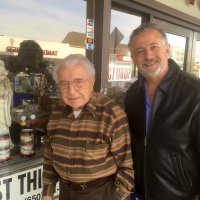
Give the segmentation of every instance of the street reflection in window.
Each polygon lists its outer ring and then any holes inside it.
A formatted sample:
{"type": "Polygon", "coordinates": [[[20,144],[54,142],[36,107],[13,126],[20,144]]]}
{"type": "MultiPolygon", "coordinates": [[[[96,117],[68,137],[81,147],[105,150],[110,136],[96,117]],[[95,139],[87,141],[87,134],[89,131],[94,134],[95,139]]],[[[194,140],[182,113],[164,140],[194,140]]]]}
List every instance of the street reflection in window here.
{"type": "Polygon", "coordinates": [[[142,18],[138,16],[129,14],[123,12],[117,11],[112,9],[111,12],[110,45],[109,63],[108,86],[104,92],[105,93],[115,99],[119,104],[123,106],[124,99],[126,90],[131,83],[137,79],[137,67],[133,64],[128,46],[129,38],[133,30],[141,24],[142,18]]]}
{"type": "Polygon", "coordinates": [[[130,52],[128,46],[129,39],[130,35],[135,28],[141,24],[141,17],[125,13],[120,12],[112,9],[111,14],[111,30],[110,41],[109,74],[108,78],[109,84],[109,86],[115,86],[126,87],[127,84],[131,82],[134,77],[137,76],[136,69],[133,64],[132,61],[130,52]]]}
{"type": "Polygon", "coordinates": [[[177,35],[166,33],[171,50],[170,48],[170,58],[172,58],[179,66],[183,71],[184,68],[184,60],[186,44],[186,39],[187,38],[183,37],[177,35]]]}
{"type": "MultiPolygon", "coordinates": [[[[34,115],[37,123],[34,126],[38,129],[34,133],[34,143],[35,157],[41,156],[43,152],[43,143],[46,132],[46,125],[48,121],[48,117],[53,107],[60,99],[59,91],[52,77],[52,70],[59,60],[62,59],[72,53],[79,53],[85,55],[86,21],[86,11],[87,1],[81,0],[76,0],[72,2],[71,0],[44,0],[40,1],[36,0],[22,0],[18,1],[8,0],[1,0],[0,15],[1,20],[0,33],[0,60],[1,66],[5,66],[6,78],[10,80],[12,91],[12,103],[11,114],[12,122],[9,128],[11,144],[9,149],[11,156],[8,165],[18,163],[25,161],[19,155],[21,147],[20,134],[22,117],[24,118],[23,123],[30,127],[30,116],[34,115]]],[[[4,101],[0,101],[0,108],[6,110],[7,106],[4,101]]]]}
{"type": "MultiPolygon", "coordinates": [[[[26,42],[33,44],[34,42],[41,49],[43,56],[42,60],[45,64],[48,70],[51,70],[58,60],[63,58],[72,53],[78,53],[85,54],[86,10],[86,1],[81,0],[77,0],[71,3],[71,0],[66,0],[64,1],[60,0],[56,1],[50,0],[38,1],[34,0],[22,1],[2,0],[0,10],[1,23],[0,32],[0,57],[5,63],[7,69],[12,72],[20,71],[26,69],[29,74],[34,67],[27,63],[28,57],[23,60],[19,69],[17,68],[16,59],[18,55],[21,43],[26,42]]],[[[31,52],[35,48],[29,45],[24,51],[28,52],[28,49],[32,48],[31,52]]]]}
{"type": "Polygon", "coordinates": [[[85,33],[86,4],[86,1],[80,0],[73,1],[71,4],[71,0],[64,0],[66,1],[58,0],[57,1],[51,0],[47,0],[39,1],[35,0],[21,1],[6,0],[2,0],[0,9],[1,25],[1,35],[17,37],[35,40],[58,42],[60,43],[68,33],[72,31],[81,33],[85,33]]]}
{"type": "Polygon", "coordinates": [[[195,76],[200,77],[200,41],[197,41],[196,43],[196,47],[195,60],[195,64],[193,68],[193,71],[194,75],[197,75],[195,76]]]}

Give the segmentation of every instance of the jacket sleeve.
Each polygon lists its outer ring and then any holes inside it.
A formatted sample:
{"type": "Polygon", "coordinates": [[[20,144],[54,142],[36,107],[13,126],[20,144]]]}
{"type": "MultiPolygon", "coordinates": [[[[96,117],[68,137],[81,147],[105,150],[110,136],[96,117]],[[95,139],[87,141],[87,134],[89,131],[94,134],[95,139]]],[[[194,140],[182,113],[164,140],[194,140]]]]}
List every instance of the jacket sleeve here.
{"type": "MultiPolygon", "coordinates": [[[[199,105],[199,109],[197,114],[192,121],[192,133],[194,144],[195,150],[196,148],[197,154],[196,152],[197,157],[196,160],[197,158],[198,168],[198,174],[200,174],[200,102],[199,105]]],[[[199,183],[198,194],[200,197],[200,180],[199,178],[199,183]]]]}
{"type": "Polygon", "coordinates": [[[124,111],[119,107],[118,106],[116,110],[115,108],[115,116],[113,119],[111,147],[111,151],[115,161],[118,169],[117,172],[115,183],[116,187],[116,191],[120,198],[118,199],[122,200],[126,199],[131,193],[132,190],[134,186],[134,176],[133,163],[130,142],[131,144],[130,134],[129,130],[127,117],[124,111]]]}
{"type": "Polygon", "coordinates": [[[50,141],[50,137],[47,133],[47,138],[45,140],[44,158],[43,171],[43,196],[49,196],[53,197],[55,189],[55,187],[59,177],[53,166],[53,154],[50,141]]]}

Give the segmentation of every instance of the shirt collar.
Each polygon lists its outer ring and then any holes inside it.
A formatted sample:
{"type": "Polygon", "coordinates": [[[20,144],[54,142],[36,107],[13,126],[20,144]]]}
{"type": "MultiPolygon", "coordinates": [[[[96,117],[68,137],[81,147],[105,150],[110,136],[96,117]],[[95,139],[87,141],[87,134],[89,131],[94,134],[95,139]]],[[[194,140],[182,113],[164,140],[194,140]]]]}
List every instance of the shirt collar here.
{"type": "Polygon", "coordinates": [[[169,94],[172,89],[173,89],[176,82],[178,78],[181,71],[178,65],[171,59],[169,59],[168,63],[169,69],[167,73],[163,79],[158,86],[159,88],[167,94],[169,94]]]}
{"type": "MultiPolygon", "coordinates": [[[[168,62],[169,69],[167,73],[162,80],[158,86],[161,90],[167,94],[169,94],[171,90],[176,82],[177,78],[178,78],[181,71],[178,65],[171,59],[169,59],[168,62]]],[[[145,80],[143,76],[142,75],[139,79],[139,84],[141,88],[143,87],[144,83],[145,80]]]]}
{"type": "Polygon", "coordinates": [[[144,89],[146,102],[146,106],[151,107],[151,104],[148,93],[146,81],[144,81],[144,89]]]}

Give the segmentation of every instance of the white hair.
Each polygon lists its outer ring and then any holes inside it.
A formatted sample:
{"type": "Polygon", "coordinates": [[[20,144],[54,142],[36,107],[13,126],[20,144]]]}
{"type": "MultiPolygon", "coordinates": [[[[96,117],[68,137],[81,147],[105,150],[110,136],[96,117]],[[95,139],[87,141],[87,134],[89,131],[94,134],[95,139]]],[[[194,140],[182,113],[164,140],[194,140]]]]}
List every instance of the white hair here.
{"type": "Polygon", "coordinates": [[[63,59],[53,68],[52,75],[55,82],[58,83],[57,71],[61,68],[59,67],[63,67],[68,68],[75,66],[73,65],[78,65],[80,64],[84,66],[88,71],[90,76],[94,77],[95,75],[95,71],[94,66],[89,59],[81,54],[71,54],[67,56],[67,57],[63,59]]]}

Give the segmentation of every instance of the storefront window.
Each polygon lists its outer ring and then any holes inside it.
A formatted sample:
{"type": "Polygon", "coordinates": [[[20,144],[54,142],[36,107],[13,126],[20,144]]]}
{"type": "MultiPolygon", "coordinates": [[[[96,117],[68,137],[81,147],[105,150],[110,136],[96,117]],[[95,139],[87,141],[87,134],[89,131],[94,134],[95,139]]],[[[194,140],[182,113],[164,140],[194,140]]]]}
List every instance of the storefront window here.
{"type": "MultiPolygon", "coordinates": [[[[76,52],[85,54],[85,50],[86,8],[86,1],[81,0],[75,1],[72,4],[70,0],[62,1],[60,0],[56,2],[52,0],[48,1],[41,1],[41,2],[34,0],[27,3],[20,1],[16,3],[13,1],[2,0],[1,3],[1,18],[0,39],[1,47],[0,45],[1,58],[4,58],[7,65],[11,62],[8,56],[17,56],[19,51],[20,45],[23,41],[28,40],[34,41],[40,46],[43,51],[43,60],[48,66],[53,64],[56,60],[64,57],[72,52],[76,52]]],[[[8,66],[12,71],[13,66],[8,66]]]]}
{"type": "Polygon", "coordinates": [[[184,60],[186,44],[186,38],[181,36],[176,35],[168,33],[166,33],[171,50],[170,48],[170,58],[172,58],[175,62],[176,60],[176,62],[183,71],[184,67],[184,60]]]}
{"type": "Polygon", "coordinates": [[[86,13],[87,1],[81,0],[72,1],[70,0],[61,1],[63,0],[22,1],[2,0],[0,10],[1,25],[0,30],[0,119],[0,184],[0,199],[9,199],[13,200],[30,199],[34,198],[41,199],[41,172],[43,148],[43,140],[46,134],[46,126],[51,109],[59,99],[59,93],[52,78],[52,69],[57,63],[61,59],[72,53],[76,53],[85,54],[86,22],[86,13]],[[20,171],[23,167],[29,169],[23,176],[19,175],[12,175],[16,170],[20,171]],[[27,163],[36,164],[41,157],[40,167],[34,171],[31,168],[27,163]],[[31,190],[26,189],[23,183],[27,185],[29,184],[26,179],[28,173],[31,174],[30,185],[31,190]],[[38,184],[36,188],[31,185],[35,180],[38,184]],[[10,180],[6,184],[4,180],[10,180]]]}
{"type": "Polygon", "coordinates": [[[132,62],[131,55],[128,46],[129,39],[130,35],[135,28],[141,24],[142,17],[137,16],[114,10],[111,10],[111,24],[110,43],[109,66],[109,70],[108,81],[107,94],[111,96],[117,100],[122,105],[123,99],[119,97],[124,94],[126,90],[130,83],[137,79],[137,72],[136,68],[132,62]]]}
{"type": "Polygon", "coordinates": [[[194,64],[193,71],[194,75],[195,75],[200,78],[200,41],[198,41],[196,42],[196,46],[195,61],[195,66],[194,64]]]}

